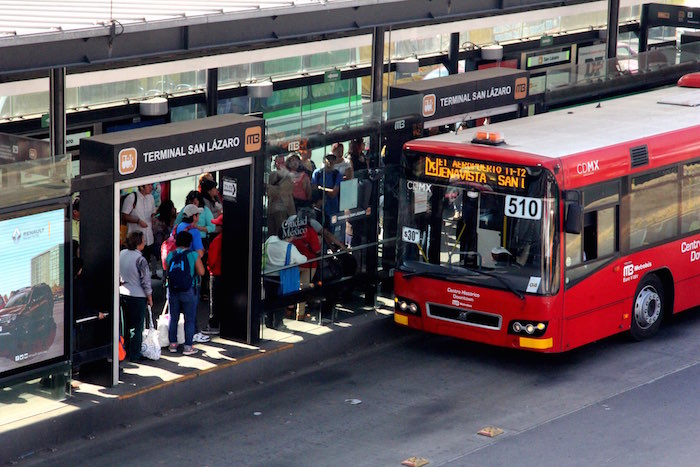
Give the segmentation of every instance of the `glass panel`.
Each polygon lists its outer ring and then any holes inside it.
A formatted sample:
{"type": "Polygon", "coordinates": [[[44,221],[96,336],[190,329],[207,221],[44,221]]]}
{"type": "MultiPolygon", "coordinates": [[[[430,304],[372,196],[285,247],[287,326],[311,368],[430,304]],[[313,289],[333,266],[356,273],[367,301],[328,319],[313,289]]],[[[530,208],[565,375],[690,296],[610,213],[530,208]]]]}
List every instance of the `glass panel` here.
{"type": "Polygon", "coordinates": [[[539,283],[536,293],[545,294],[552,293],[558,286],[556,279],[558,269],[556,219],[554,184],[549,173],[541,170],[500,164],[488,164],[462,159],[422,154],[410,155],[406,155],[405,182],[400,184],[399,236],[399,263],[404,270],[418,274],[437,276],[470,283],[486,283],[490,286],[532,292],[530,281],[534,278],[539,283]],[[512,173],[514,177],[522,177],[518,188],[503,187],[487,181],[495,173],[512,173]],[[433,171],[432,167],[457,168],[469,181],[433,171]]]}
{"type": "Polygon", "coordinates": [[[0,207],[7,207],[69,195],[71,191],[70,182],[72,176],[71,171],[70,154],[51,157],[46,157],[33,160],[29,159],[17,162],[3,163],[0,159],[0,207]]]}
{"type": "MultiPolygon", "coordinates": [[[[380,255],[385,247],[393,250],[393,238],[385,240],[378,234],[381,221],[379,217],[384,171],[380,141],[384,141],[381,132],[385,103],[345,106],[326,112],[313,111],[292,117],[282,117],[266,120],[268,160],[265,177],[266,193],[263,200],[264,218],[262,237],[268,240],[267,246],[261,246],[266,259],[263,278],[266,300],[277,296],[278,272],[285,267],[267,253],[267,247],[276,240],[270,238],[281,230],[283,236],[291,235],[296,248],[307,257],[306,265],[312,265],[315,284],[337,284],[342,278],[361,274],[375,276],[378,268],[370,260],[375,254],[380,255]],[[318,250],[306,243],[309,228],[320,242],[318,250]],[[336,151],[336,159],[332,165],[324,156],[336,151]],[[319,187],[327,186],[327,190],[314,188],[313,179],[319,187]],[[330,196],[336,186],[338,191],[338,197],[330,196]],[[354,139],[349,138],[365,133],[365,137],[354,139]]],[[[420,110],[420,95],[398,100],[392,111],[393,118],[414,114],[420,110]]],[[[303,278],[306,268],[302,268],[302,290],[308,288],[303,278]]],[[[358,281],[358,290],[365,283],[363,279],[358,281]]]]}
{"type": "Polygon", "coordinates": [[[568,267],[573,267],[577,265],[581,264],[582,259],[581,240],[582,236],[579,234],[566,233],[566,258],[565,265],[568,267]]]}
{"type": "Polygon", "coordinates": [[[206,117],[206,106],[201,104],[192,104],[190,105],[172,107],[170,110],[170,121],[172,122],[192,120],[206,117]]]}
{"type": "Polygon", "coordinates": [[[609,208],[598,211],[597,220],[597,251],[598,257],[603,257],[614,254],[616,250],[616,208],[614,207],[609,208]]]}
{"type": "Polygon", "coordinates": [[[630,195],[630,249],[668,239],[677,233],[678,204],[677,173],[677,168],[671,168],[661,171],[647,174],[633,178],[632,185],[632,191],[630,195]]]}
{"type": "Polygon", "coordinates": [[[4,118],[28,115],[49,113],[49,95],[47,90],[46,92],[32,93],[15,96],[0,96],[0,117],[4,118]]]}
{"type": "Polygon", "coordinates": [[[218,70],[218,84],[219,88],[224,88],[234,84],[240,85],[243,82],[248,82],[251,78],[251,64],[240,64],[224,67],[220,67],[218,70]]]}
{"type": "Polygon", "coordinates": [[[619,203],[619,191],[617,182],[612,182],[584,189],[584,198],[585,208],[587,211],[597,209],[598,207],[607,205],[613,203],[619,203]]]}
{"type": "Polygon", "coordinates": [[[681,225],[682,233],[699,230],[700,228],[700,162],[683,165],[682,192],[682,203],[681,207],[682,213],[682,218],[681,225]]]}
{"type": "Polygon", "coordinates": [[[285,58],[253,63],[251,65],[251,79],[265,79],[277,76],[287,76],[299,74],[303,71],[302,57],[288,57],[290,58],[285,58]]]}

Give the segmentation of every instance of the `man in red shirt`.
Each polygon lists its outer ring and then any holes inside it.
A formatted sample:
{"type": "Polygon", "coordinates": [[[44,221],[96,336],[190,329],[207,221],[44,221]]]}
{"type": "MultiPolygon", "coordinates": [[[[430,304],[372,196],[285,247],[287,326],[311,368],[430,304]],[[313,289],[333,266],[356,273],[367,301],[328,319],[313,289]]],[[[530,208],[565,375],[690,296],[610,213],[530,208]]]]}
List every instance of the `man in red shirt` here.
{"type": "MultiPolygon", "coordinates": [[[[320,257],[321,251],[321,245],[317,232],[309,225],[310,220],[306,214],[306,211],[302,210],[302,214],[290,216],[285,223],[283,227],[285,239],[294,245],[300,253],[310,259],[320,257]]],[[[308,288],[315,273],[317,266],[317,261],[299,264],[300,274],[300,284],[302,289],[308,288]]],[[[296,310],[296,319],[302,321],[306,320],[306,302],[298,302],[296,310]]]]}
{"type": "MultiPolygon", "coordinates": [[[[210,274],[209,289],[209,300],[210,310],[208,326],[202,333],[209,335],[218,335],[220,332],[220,317],[222,294],[221,269],[222,257],[221,252],[223,235],[220,233],[210,241],[208,252],[207,268],[210,274]]],[[[220,228],[223,226],[223,214],[221,214],[210,222],[220,228]]]]}

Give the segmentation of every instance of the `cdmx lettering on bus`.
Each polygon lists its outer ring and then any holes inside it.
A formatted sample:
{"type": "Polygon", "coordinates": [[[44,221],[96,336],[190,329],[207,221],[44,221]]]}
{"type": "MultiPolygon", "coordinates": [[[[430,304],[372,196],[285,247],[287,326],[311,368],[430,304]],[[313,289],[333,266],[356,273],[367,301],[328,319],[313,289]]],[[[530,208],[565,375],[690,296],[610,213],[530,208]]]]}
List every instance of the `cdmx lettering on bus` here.
{"type": "Polygon", "coordinates": [[[590,161],[577,164],[576,170],[579,175],[584,175],[591,174],[599,170],[599,160],[590,161]]]}

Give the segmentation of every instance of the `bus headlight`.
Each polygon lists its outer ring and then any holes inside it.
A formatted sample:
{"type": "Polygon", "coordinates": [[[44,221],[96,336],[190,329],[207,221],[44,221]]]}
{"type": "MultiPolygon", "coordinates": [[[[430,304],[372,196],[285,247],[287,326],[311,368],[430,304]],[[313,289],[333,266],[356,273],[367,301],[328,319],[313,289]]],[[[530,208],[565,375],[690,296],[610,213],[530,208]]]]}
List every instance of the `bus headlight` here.
{"type": "Polygon", "coordinates": [[[395,300],[395,310],[405,314],[411,314],[415,315],[420,316],[420,308],[417,303],[409,300],[397,297],[395,300]]]}
{"type": "Polygon", "coordinates": [[[548,326],[548,321],[515,320],[510,322],[508,329],[508,334],[521,335],[525,335],[535,337],[540,337],[544,335],[548,326]]]}

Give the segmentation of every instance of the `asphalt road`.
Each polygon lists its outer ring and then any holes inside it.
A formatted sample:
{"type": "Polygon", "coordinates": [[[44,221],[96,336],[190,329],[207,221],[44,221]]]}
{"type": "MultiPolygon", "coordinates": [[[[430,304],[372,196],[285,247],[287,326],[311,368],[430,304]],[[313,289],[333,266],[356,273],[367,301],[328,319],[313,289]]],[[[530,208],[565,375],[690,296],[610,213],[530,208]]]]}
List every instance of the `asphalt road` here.
{"type": "Polygon", "coordinates": [[[311,466],[398,466],[413,455],[427,459],[428,465],[553,466],[640,466],[697,465],[700,461],[700,403],[696,394],[700,384],[700,312],[679,317],[653,340],[635,344],[621,335],[562,355],[550,356],[499,349],[433,336],[407,334],[407,338],[315,364],[274,381],[261,381],[256,389],[232,395],[192,394],[192,403],[180,410],[162,414],[144,413],[143,423],[121,428],[117,419],[113,431],[63,446],[20,462],[19,465],[78,465],[311,466]],[[498,427],[504,432],[496,437],[484,437],[476,433],[486,427],[498,427]]]}

